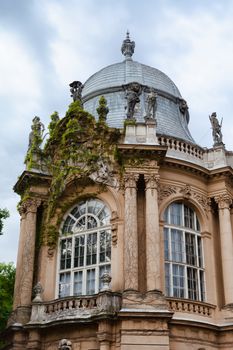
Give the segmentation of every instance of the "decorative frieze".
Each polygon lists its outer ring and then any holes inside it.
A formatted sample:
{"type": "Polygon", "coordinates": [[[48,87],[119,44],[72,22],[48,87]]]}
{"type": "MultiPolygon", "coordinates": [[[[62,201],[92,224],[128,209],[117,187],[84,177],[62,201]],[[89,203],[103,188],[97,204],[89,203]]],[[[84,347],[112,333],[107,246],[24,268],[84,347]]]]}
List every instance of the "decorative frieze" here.
{"type": "Polygon", "coordinates": [[[161,202],[165,199],[173,194],[175,194],[177,191],[177,187],[170,185],[161,185],[161,183],[158,190],[158,194],[159,202],[161,202]]]}

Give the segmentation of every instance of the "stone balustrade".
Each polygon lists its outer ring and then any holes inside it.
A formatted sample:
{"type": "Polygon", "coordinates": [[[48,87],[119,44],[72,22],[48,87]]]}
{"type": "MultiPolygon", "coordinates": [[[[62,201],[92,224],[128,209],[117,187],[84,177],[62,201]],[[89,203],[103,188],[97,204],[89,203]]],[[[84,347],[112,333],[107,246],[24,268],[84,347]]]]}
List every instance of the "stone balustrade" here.
{"type": "Polygon", "coordinates": [[[83,321],[85,319],[90,319],[93,317],[113,316],[120,310],[121,306],[121,294],[109,291],[105,291],[98,294],[90,296],[76,296],[63,298],[51,301],[43,302],[32,302],[32,309],[31,318],[29,324],[36,324],[53,323],[58,321],[67,320],[79,319],[83,321]]]}
{"type": "Polygon", "coordinates": [[[199,147],[188,143],[184,141],[179,140],[167,137],[164,137],[160,136],[159,138],[158,136],[158,141],[161,146],[167,146],[168,148],[169,149],[179,151],[199,159],[203,160],[204,149],[203,151],[203,149],[199,147]]]}
{"type": "Polygon", "coordinates": [[[166,298],[169,310],[176,312],[181,312],[197,314],[201,316],[212,317],[212,315],[215,309],[214,305],[196,301],[187,300],[170,298],[166,298]]]}

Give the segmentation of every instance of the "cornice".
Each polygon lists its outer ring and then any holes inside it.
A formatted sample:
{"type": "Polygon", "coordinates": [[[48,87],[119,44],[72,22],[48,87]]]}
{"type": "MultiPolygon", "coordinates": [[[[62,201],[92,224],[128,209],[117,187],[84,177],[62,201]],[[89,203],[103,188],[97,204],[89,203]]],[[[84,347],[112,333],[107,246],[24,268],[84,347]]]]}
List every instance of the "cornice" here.
{"type": "Polygon", "coordinates": [[[16,183],[13,188],[16,193],[20,195],[23,194],[23,193],[28,186],[36,184],[44,184],[48,186],[50,185],[52,178],[50,175],[42,173],[38,173],[30,171],[24,171],[21,175],[16,183]]]}

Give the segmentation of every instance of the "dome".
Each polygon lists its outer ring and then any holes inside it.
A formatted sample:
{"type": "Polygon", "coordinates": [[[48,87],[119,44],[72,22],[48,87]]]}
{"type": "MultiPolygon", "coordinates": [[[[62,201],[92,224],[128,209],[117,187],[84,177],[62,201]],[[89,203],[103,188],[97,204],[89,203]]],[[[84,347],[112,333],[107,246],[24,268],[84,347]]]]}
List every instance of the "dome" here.
{"type": "Polygon", "coordinates": [[[126,88],[127,84],[136,82],[142,87],[142,91],[140,95],[140,102],[135,106],[134,117],[138,122],[144,122],[144,118],[146,114],[146,100],[149,89],[153,88],[157,94],[157,107],[156,111],[157,129],[157,135],[173,137],[193,143],[195,143],[188,129],[189,115],[187,107],[184,112],[181,107],[181,103],[185,103],[175,83],[165,74],[157,69],[133,60],[132,56],[134,49],[131,42],[127,33],[127,37],[122,46],[122,53],[126,56],[124,61],[107,66],[91,76],[85,83],[83,88],[82,95],[85,109],[97,118],[96,108],[98,107],[99,99],[102,95],[106,98],[109,110],[107,121],[110,127],[123,128],[126,117],[126,88]],[[124,43],[128,45],[125,50],[124,43]]]}

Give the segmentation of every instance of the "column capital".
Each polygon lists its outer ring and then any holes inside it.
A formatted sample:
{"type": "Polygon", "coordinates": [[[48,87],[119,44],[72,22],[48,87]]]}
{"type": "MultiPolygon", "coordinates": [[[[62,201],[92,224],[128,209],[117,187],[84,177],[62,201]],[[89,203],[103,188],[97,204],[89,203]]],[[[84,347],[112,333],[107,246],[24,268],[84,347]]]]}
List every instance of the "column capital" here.
{"type": "Polygon", "coordinates": [[[139,174],[131,172],[128,172],[124,174],[124,185],[125,189],[128,188],[136,188],[136,184],[139,177],[139,174]]]}
{"type": "Polygon", "coordinates": [[[23,216],[27,214],[29,212],[36,213],[37,211],[37,209],[41,203],[41,199],[35,198],[30,198],[26,200],[19,206],[18,210],[21,216],[23,216]]]}
{"type": "Polygon", "coordinates": [[[157,189],[159,184],[159,178],[160,178],[158,174],[152,173],[150,174],[144,174],[144,177],[146,186],[146,190],[149,189],[157,189]]]}
{"type": "Polygon", "coordinates": [[[218,208],[221,209],[229,209],[231,204],[232,204],[232,197],[227,193],[224,193],[214,196],[214,199],[217,204],[218,204],[218,208]]]}

